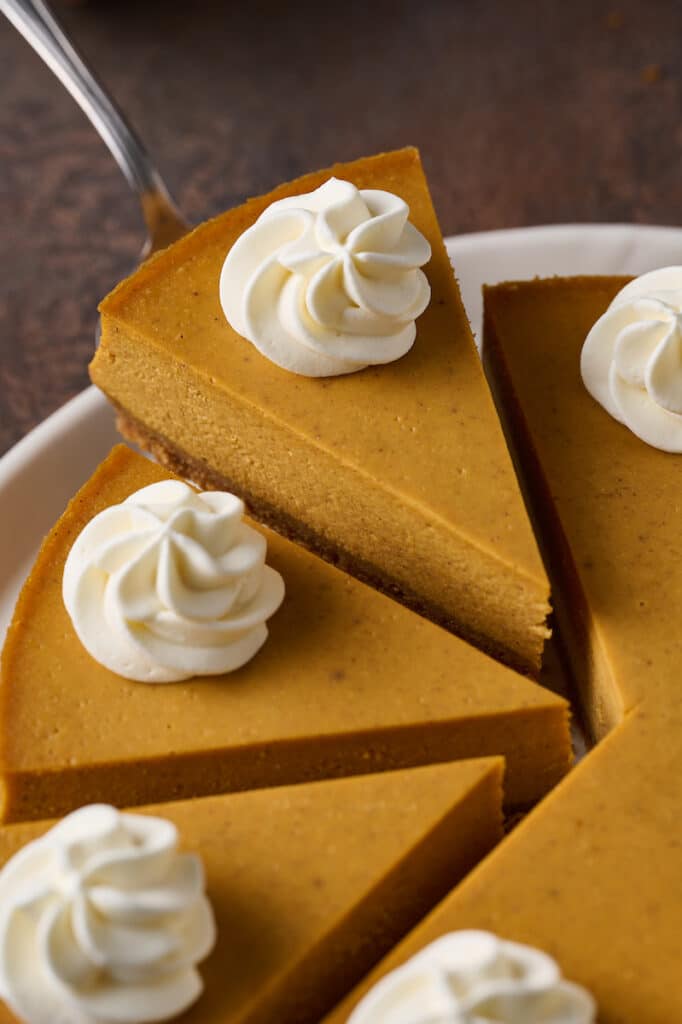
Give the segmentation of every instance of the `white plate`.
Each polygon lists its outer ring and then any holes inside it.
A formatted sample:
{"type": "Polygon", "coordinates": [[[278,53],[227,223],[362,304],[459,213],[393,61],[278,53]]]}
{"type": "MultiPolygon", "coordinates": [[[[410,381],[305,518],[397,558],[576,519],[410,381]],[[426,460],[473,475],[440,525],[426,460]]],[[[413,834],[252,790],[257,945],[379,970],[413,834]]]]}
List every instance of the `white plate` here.
{"type": "MultiPolygon", "coordinates": [[[[0,538],[0,640],[2,644],[16,597],[42,539],[72,497],[117,440],[112,413],[104,398],[91,386],[52,415],[0,459],[0,507],[2,511],[0,538]]],[[[466,235],[449,239],[447,243],[474,331],[480,336],[481,284],[559,274],[638,274],[657,267],[682,262],[682,228],[617,225],[568,225],[518,229],[466,235]]]]}

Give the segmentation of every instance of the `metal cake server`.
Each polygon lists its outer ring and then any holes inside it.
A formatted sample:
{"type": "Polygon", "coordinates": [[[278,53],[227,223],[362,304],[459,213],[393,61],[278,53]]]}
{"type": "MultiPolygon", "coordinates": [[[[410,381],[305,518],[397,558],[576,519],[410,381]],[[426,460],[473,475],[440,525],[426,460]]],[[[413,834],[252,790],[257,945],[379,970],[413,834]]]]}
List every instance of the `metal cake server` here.
{"type": "Polygon", "coordinates": [[[187,233],[189,226],[182,216],[147,151],[120,111],[75,48],[47,4],[41,0],[0,0],[0,9],[49,67],[77,102],[109,149],[133,191],[138,194],[148,235],[140,256],[141,260],[187,233]]]}

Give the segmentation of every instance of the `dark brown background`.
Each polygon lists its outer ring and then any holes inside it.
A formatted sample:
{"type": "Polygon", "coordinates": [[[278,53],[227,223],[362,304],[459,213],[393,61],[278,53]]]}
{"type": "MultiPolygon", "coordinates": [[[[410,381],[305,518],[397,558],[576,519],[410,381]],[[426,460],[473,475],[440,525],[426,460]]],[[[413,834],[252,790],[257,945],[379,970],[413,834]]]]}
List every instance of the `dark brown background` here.
{"type": "MultiPolygon", "coordinates": [[[[93,1],[72,6],[56,5],[67,28],[145,139],[184,211],[197,221],[289,177],[337,161],[408,143],[420,145],[445,233],[549,222],[622,221],[682,224],[682,4],[677,0],[628,0],[610,5],[587,0],[376,0],[372,2],[177,2],[173,0],[93,1]]],[[[67,94],[7,23],[0,23],[0,453],[87,383],[86,367],[93,345],[96,300],[132,266],[144,236],[136,203],[104,147],[67,94]]]]}

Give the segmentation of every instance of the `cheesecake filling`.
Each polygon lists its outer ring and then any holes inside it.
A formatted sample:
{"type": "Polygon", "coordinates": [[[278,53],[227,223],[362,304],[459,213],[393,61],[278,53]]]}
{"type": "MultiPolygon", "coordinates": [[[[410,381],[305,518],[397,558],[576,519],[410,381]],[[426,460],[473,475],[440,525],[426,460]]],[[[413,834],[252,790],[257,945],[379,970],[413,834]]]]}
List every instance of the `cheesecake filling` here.
{"type": "Polygon", "coordinates": [[[654,447],[670,453],[682,453],[682,266],[672,266],[646,273],[629,283],[616,295],[608,309],[591,329],[583,346],[581,357],[581,374],[588,391],[613,417],[627,426],[637,437],[654,447]]]}
{"type": "Polygon", "coordinates": [[[202,863],[197,855],[177,852],[178,833],[172,822],[150,816],[122,813],[107,805],[88,805],[69,815],[40,838],[27,844],[0,870],[0,995],[19,1018],[29,1024],[141,1024],[175,1018],[197,1000],[203,988],[196,966],[213,948],[216,935],[212,909],[206,897],[202,863]]]}
{"type": "Polygon", "coordinates": [[[347,1024],[477,1024],[489,1021],[499,1024],[594,1024],[596,1011],[594,1000],[585,989],[563,979],[556,962],[544,953],[531,947],[502,940],[491,933],[471,930],[450,933],[429,945],[405,964],[382,979],[366,996],[351,1015],[347,1024]]]}
{"type": "Polygon", "coordinates": [[[237,240],[228,253],[220,276],[220,299],[225,316],[232,327],[274,363],[287,370],[309,377],[334,376],[397,360],[411,349],[416,335],[415,321],[430,302],[430,285],[421,268],[432,257],[429,243],[408,219],[410,209],[403,200],[386,190],[359,190],[348,181],[331,178],[313,192],[276,201],[237,240]]]}
{"type": "Polygon", "coordinates": [[[92,658],[124,678],[151,683],[165,683],[203,675],[222,674],[239,668],[254,656],[268,637],[266,622],[284,600],[284,583],[280,574],[265,564],[266,538],[243,521],[244,503],[229,492],[198,492],[179,480],[166,480],[147,486],[95,516],[79,535],[69,553],[63,575],[63,600],[79,639],[92,658]]]}

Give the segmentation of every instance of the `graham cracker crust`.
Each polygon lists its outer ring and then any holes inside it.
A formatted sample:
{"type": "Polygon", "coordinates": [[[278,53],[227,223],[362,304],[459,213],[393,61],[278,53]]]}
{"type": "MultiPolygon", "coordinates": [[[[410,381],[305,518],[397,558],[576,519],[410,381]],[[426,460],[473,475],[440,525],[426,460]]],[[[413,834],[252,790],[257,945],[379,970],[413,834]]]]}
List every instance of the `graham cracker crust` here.
{"type": "Polygon", "coordinates": [[[327,541],[305,524],[291,517],[252,492],[247,493],[234,480],[219,473],[201,461],[186,453],[160,434],[150,429],[109,398],[116,411],[116,427],[125,439],[152,455],[156,461],[177,475],[190,481],[204,490],[224,490],[238,495],[244,502],[251,517],[279,534],[309,550],[314,554],[440,626],[518,672],[536,681],[539,675],[538,668],[520,658],[517,652],[491,643],[489,638],[464,627],[436,605],[424,601],[423,597],[410,592],[394,580],[388,578],[375,567],[341,548],[331,547],[327,541]]]}

